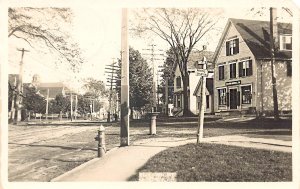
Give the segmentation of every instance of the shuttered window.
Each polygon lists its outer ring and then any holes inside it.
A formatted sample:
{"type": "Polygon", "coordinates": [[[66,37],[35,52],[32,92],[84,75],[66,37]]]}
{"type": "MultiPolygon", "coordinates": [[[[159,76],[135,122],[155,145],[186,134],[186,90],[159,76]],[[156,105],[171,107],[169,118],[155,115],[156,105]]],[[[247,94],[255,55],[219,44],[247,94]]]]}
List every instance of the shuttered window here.
{"type": "Polygon", "coordinates": [[[239,52],[239,39],[237,38],[226,42],[226,56],[235,55],[233,54],[238,54],[239,52]]]}
{"type": "Polygon", "coordinates": [[[179,88],[177,89],[181,88],[181,77],[177,77],[176,80],[176,88],[179,88]]]}
{"type": "Polygon", "coordinates": [[[236,78],[236,63],[229,64],[230,66],[230,78],[233,79],[231,78],[236,78]]]}
{"type": "Polygon", "coordinates": [[[219,80],[224,80],[225,79],[224,66],[225,65],[220,65],[218,68],[219,76],[219,80]]]}
{"type": "Polygon", "coordinates": [[[292,62],[290,61],[285,62],[287,63],[287,76],[291,77],[292,75],[292,62]]]}
{"type": "Polygon", "coordinates": [[[253,71],[252,64],[252,60],[248,60],[240,62],[239,63],[239,77],[243,77],[250,76],[254,73],[252,73],[253,71]]]}

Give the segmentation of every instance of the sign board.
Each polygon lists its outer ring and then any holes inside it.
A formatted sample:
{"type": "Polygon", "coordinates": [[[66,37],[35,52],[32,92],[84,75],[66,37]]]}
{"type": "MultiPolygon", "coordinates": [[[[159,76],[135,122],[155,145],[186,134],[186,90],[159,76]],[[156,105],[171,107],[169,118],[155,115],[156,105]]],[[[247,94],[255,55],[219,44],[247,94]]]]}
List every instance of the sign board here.
{"type": "Polygon", "coordinates": [[[208,70],[204,69],[197,69],[196,74],[196,76],[202,76],[207,77],[208,75],[208,70]]]}
{"type": "Polygon", "coordinates": [[[225,85],[228,86],[241,84],[241,80],[238,80],[234,81],[226,82],[225,85]]]}

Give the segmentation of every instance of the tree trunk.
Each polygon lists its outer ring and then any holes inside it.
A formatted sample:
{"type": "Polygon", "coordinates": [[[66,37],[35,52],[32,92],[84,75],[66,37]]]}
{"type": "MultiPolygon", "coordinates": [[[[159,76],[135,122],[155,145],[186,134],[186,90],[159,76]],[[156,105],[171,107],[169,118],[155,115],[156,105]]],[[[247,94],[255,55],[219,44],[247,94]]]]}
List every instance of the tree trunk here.
{"type": "Polygon", "coordinates": [[[183,87],[183,116],[185,117],[193,115],[191,111],[190,112],[189,99],[189,95],[190,97],[189,92],[190,94],[189,87],[189,76],[187,72],[186,73],[183,77],[182,75],[183,87]]]}

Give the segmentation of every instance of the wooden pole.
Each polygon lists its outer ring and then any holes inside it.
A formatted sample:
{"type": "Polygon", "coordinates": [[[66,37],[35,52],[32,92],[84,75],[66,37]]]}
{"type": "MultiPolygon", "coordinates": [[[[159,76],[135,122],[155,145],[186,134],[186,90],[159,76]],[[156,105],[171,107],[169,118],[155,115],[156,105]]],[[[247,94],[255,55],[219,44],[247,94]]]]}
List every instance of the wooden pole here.
{"type": "MultiPolygon", "coordinates": [[[[198,126],[197,143],[200,143],[203,139],[203,131],[204,119],[204,115],[206,103],[205,93],[206,85],[206,76],[201,76],[201,89],[200,98],[201,106],[199,112],[198,126]]],[[[204,64],[203,69],[206,70],[206,62],[204,59],[204,64]]]]}
{"type": "Polygon", "coordinates": [[[71,91],[70,98],[70,107],[71,105],[70,114],[70,118],[72,122],[73,119],[73,95],[71,91]]]}
{"type": "Polygon", "coordinates": [[[170,78],[166,77],[165,86],[165,103],[166,113],[167,117],[169,114],[168,110],[168,106],[169,102],[167,101],[169,101],[169,97],[167,96],[169,96],[168,92],[169,86],[168,88],[169,83],[168,85],[169,81],[169,79],[170,78]]]}
{"type": "Polygon", "coordinates": [[[78,102],[78,97],[76,93],[75,98],[75,115],[74,113],[75,117],[75,120],[77,120],[77,116],[78,102]]]}
{"type": "Polygon", "coordinates": [[[48,115],[49,101],[49,87],[47,90],[46,106],[46,120],[48,120],[48,115]]]}
{"type": "MultiPolygon", "coordinates": [[[[274,39],[274,28],[277,28],[277,26],[273,26],[277,24],[276,18],[277,20],[276,13],[276,8],[272,8],[271,6],[270,11],[270,46],[271,64],[272,86],[273,96],[274,114],[274,119],[277,120],[279,119],[278,102],[277,92],[276,83],[276,79],[274,73],[275,52],[275,48],[274,39]]],[[[278,32],[276,31],[275,31],[276,34],[278,32]]],[[[279,36],[275,36],[276,38],[279,36]]]]}
{"type": "Polygon", "coordinates": [[[129,57],[128,36],[128,17],[127,8],[123,8],[122,11],[121,42],[121,73],[121,111],[120,132],[120,146],[128,146],[129,144],[129,57]]]}
{"type": "Polygon", "coordinates": [[[22,52],[21,57],[19,72],[19,76],[17,84],[17,90],[16,105],[15,109],[16,111],[14,119],[14,124],[18,124],[16,123],[21,120],[21,114],[22,98],[21,94],[23,93],[23,79],[22,81],[23,75],[23,63],[24,53],[29,51],[23,48],[21,49],[17,49],[17,50],[22,52]]]}
{"type": "Polygon", "coordinates": [[[13,121],[14,119],[15,113],[15,109],[16,95],[15,89],[17,85],[17,79],[15,75],[14,79],[14,83],[13,87],[14,89],[12,93],[13,94],[12,96],[11,111],[10,120],[13,121]]]}

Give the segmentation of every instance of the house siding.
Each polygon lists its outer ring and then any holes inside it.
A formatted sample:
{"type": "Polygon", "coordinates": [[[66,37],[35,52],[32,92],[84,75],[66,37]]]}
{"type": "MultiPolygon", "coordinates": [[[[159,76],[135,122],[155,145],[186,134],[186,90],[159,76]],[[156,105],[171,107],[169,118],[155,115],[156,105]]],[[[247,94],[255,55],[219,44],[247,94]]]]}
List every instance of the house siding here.
{"type": "Polygon", "coordinates": [[[215,71],[214,84],[214,111],[217,112],[232,110],[226,105],[219,106],[218,89],[222,88],[226,88],[226,92],[229,92],[230,89],[237,89],[238,92],[241,92],[241,86],[251,85],[252,89],[252,100],[251,104],[244,104],[240,103],[235,110],[247,110],[251,107],[256,105],[256,67],[256,62],[254,56],[239,33],[233,25],[231,24],[223,42],[220,48],[219,54],[216,60],[215,68],[214,73],[215,71]],[[244,77],[239,77],[239,69],[238,62],[244,59],[248,59],[252,60],[252,75],[244,77]],[[226,41],[235,38],[239,38],[239,53],[232,55],[226,56],[226,41]],[[230,69],[229,62],[236,62],[236,74],[237,74],[236,78],[230,79],[230,69]],[[218,70],[219,65],[224,65],[224,80],[219,80],[219,68],[218,70]],[[239,84],[233,85],[229,85],[225,82],[239,82],[239,84]]]}
{"type": "MultiPolygon", "coordinates": [[[[273,93],[272,89],[271,66],[271,62],[268,60],[258,60],[258,80],[257,84],[258,88],[257,111],[260,112],[273,112],[273,93]]],[[[282,112],[287,111],[292,111],[292,77],[287,75],[287,61],[281,60],[277,60],[274,64],[274,68],[275,72],[274,72],[276,80],[276,85],[278,101],[278,110],[282,112]]]]}

